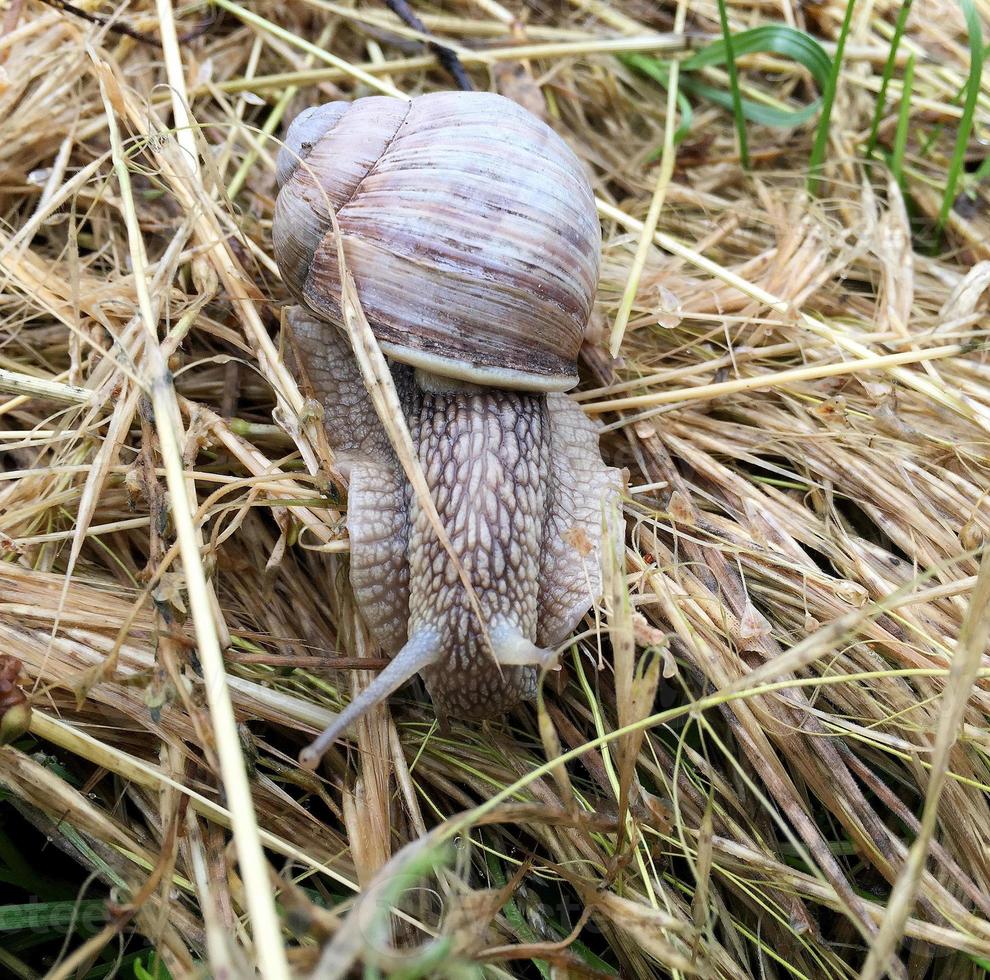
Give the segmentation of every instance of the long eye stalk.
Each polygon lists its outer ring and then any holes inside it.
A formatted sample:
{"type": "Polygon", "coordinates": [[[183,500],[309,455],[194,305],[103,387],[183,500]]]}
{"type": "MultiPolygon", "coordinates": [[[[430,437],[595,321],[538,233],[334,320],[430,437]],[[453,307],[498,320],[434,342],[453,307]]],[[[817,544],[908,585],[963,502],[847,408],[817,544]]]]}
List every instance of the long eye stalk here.
{"type": "Polygon", "coordinates": [[[298,762],[307,769],[315,769],[326,750],[354,723],[372,708],[381,703],[406,682],[422,670],[437,661],[439,654],[439,638],[434,630],[425,629],[412,636],[388,665],[337,717],[311,744],[301,751],[298,762]]]}

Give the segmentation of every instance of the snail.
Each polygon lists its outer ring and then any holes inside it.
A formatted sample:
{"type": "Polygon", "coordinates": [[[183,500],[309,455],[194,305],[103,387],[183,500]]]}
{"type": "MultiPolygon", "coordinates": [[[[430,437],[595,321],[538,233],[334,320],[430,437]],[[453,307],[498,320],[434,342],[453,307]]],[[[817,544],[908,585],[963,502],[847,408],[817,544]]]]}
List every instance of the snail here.
{"type": "Polygon", "coordinates": [[[577,358],[597,287],[601,234],[590,184],[572,150],[546,124],[507,98],[481,92],[423,94],[405,103],[378,96],[306,109],[291,123],[277,161],[277,197],[272,235],[276,259],[286,286],[300,305],[287,312],[299,367],[323,407],[325,428],[339,468],[348,480],[347,520],[352,591],[370,632],[391,661],[300,757],[309,766],[358,718],[416,674],[422,675],[439,716],[497,717],[536,693],[538,675],[600,594],[599,552],[605,511],[618,494],[618,473],[600,459],[597,427],[563,391],[577,383],[577,358]],[[370,400],[343,326],[337,237],[328,214],[335,210],[347,271],[352,275],[363,312],[389,364],[430,494],[474,596],[416,498],[370,400]]]}

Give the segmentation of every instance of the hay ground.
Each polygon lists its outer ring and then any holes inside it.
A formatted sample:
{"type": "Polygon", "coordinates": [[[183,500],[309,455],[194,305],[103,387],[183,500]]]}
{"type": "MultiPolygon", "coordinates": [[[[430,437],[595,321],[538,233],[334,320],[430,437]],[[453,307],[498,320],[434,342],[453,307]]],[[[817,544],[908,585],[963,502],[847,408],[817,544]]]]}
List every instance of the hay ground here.
{"type": "MultiPolygon", "coordinates": [[[[628,471],[624,537],[606,557],[605,595],[546,687],[545,699],[496,724],[437,730],[423,688],[412,684],[358,728],[315,776],[297,767],[296,752],[365,679],[352,658],[371,655],[346,588],[345,496],[321,448],[318,425],[283,361],[278,319],[285,294],[271,258],[274,135],[305,105],[382,90],[409,94],[452,86],[421,38],[375,2],[84,5],[148,35],[148,44],[31,0],[7,0],[0,38],[0,654],[20,660],[19,687],[0,677],[0,702],[12,727],[22,690],[33,707],[29,729],[0,751],[0,974],[18,977],[340,976],[363,965],[366,976],[881,977],[976,979],[990,970],[990,451],[988,82],[972,72],[964,5],[942,0],[914,4],[884,91],[873,163],[865,153],[901,3],[859,0],[848,21],[818,194],[806,190],[819,112],[792,126],[746,125],[751,168],[743,168],[733,114],[695,86],[731,92],[726,66],[668,68],[721,36],[715,2],[457,0],[416,3],[427,28],[458,50],[475,87],[502,91],[543,115],[586,161],[600,199],[605,240],[602,282],[578,400],[604,421],[603,455],[628,471]],[[629,282],[632,303],[616,361],[606,351],[629,282]],[[616,55],[625,51],[656,58],[668,89],[616,55]],[[668,114],[668,91],[681,92],[693,111],[668,114]],[[962,156],[953,161],[959,127],[973,124],[962,156]]],[[[797,112],[821,93],[808,68],[777,51],[739,58],[741,95],[757,105],[797,112]]],[[[729,3],[729,31],[782,23],[819,40],[831,58],[844,28],[845,2],[729,3]]],[[[985,33],[990,6],[972,7],[985,33]]]]}

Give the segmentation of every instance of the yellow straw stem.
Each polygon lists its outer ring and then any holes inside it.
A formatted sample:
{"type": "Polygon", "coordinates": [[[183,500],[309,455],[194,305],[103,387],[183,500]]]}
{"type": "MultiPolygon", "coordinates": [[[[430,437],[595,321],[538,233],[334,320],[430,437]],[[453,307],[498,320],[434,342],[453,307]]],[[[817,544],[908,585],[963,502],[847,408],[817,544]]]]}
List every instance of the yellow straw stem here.
{"type": "MultiPolygon", "coordinates": [[[[648,255],[673,171],[676,158],[675,142],[677,111],[677,98],[679,83],[679,61],[673,60],[671,64],[668,84],[663,146],[660,166],[655,188],[631,268],[628,275],[621,302],[610,334],[609,349],[613,358],[618,355],[648,255]]],[[[675,34],[680,35],[683,31],[686,3],[680,2],[675,20],[675,34]]]]}
{"type": "MultiPolygon", "coordinates": [[[[792,304],[707,258],[672,236],[657,230],[652,238],[661,248],[685,260],[695,267],[704,271],[781,314],[794,316],[801,325],[816,335],[836,344],[861,359],[868,359],[874,356],[868,347],[856,340],[831,328],[825,323],[795,309],[792,304]]],[[[931,381],[896,365],[891,372],[897,380],[990,432],[990,414],[974,406],[972,402],[950,394],[931,381]]],[[[644,224],[608,202],[597,197],[596,202],[600,215],[614,220],[627,229],[638,232],[643,230],[644,224]]]]}
{"type": "Polygon", "coordinates": [[[887,355],[877,355],[856,360],[790,369],[778,372],[741,378],[689,388],[681,388],[644,395],[587,403],[582,406],[587,413],[595,414],[691,401],[709,400],[727,395],[764,388],[781,387],[789,384],[828,377],[860,373],[872,370],[882,370],[901,365],[938,359],[960,354],[964,349],[959,345],[947,345],[925,350],[913,350],[887,355]]]}
{"type": "Polygon", "coordinates": [[[26,397],[36,397],[68,404],[81,405],[88,403],[92,393],[87,389],[53,380],[48,380],[17,372],[0,369],[0,392],[26,397]]]}
{"type": "Polygon", "coordinates": [[[289,980],[289,971],[269,877],[269,870],[260,841],[255,813],[229,691],[209,587],[200,557],[198,532],[192,518],[196,506],[189,495],[179,438],[182,428],[174,386],[160,347],[146,272],[147,261],[128,168],[115,108],[123,102],[109,65],[96,61],[115,167],[120,189],[139,310],[146,335],[144,350],[150,367],[148,386],[179,546],[215,742],[215,747],[226,796],[230,804],[232,831],[261,975],[274,980],[289,980]]]}

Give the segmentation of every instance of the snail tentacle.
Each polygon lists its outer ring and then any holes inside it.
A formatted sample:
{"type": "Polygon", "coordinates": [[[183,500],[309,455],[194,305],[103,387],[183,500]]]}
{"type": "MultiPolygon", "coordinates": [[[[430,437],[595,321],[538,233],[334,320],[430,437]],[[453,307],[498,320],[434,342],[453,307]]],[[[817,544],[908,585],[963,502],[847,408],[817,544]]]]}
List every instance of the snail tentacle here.
{"type": "Polygon", "coordinates": [[[439,636],[434,630],[424,630],[412,636],[384,670],[342,710],[335,720],[299,754],[300,764],[307,768],[314,769],[328,748],[353,724],[373,708],[382,703],[401,686],[423,670],[436,662],[439,656],[439,636]]]}

